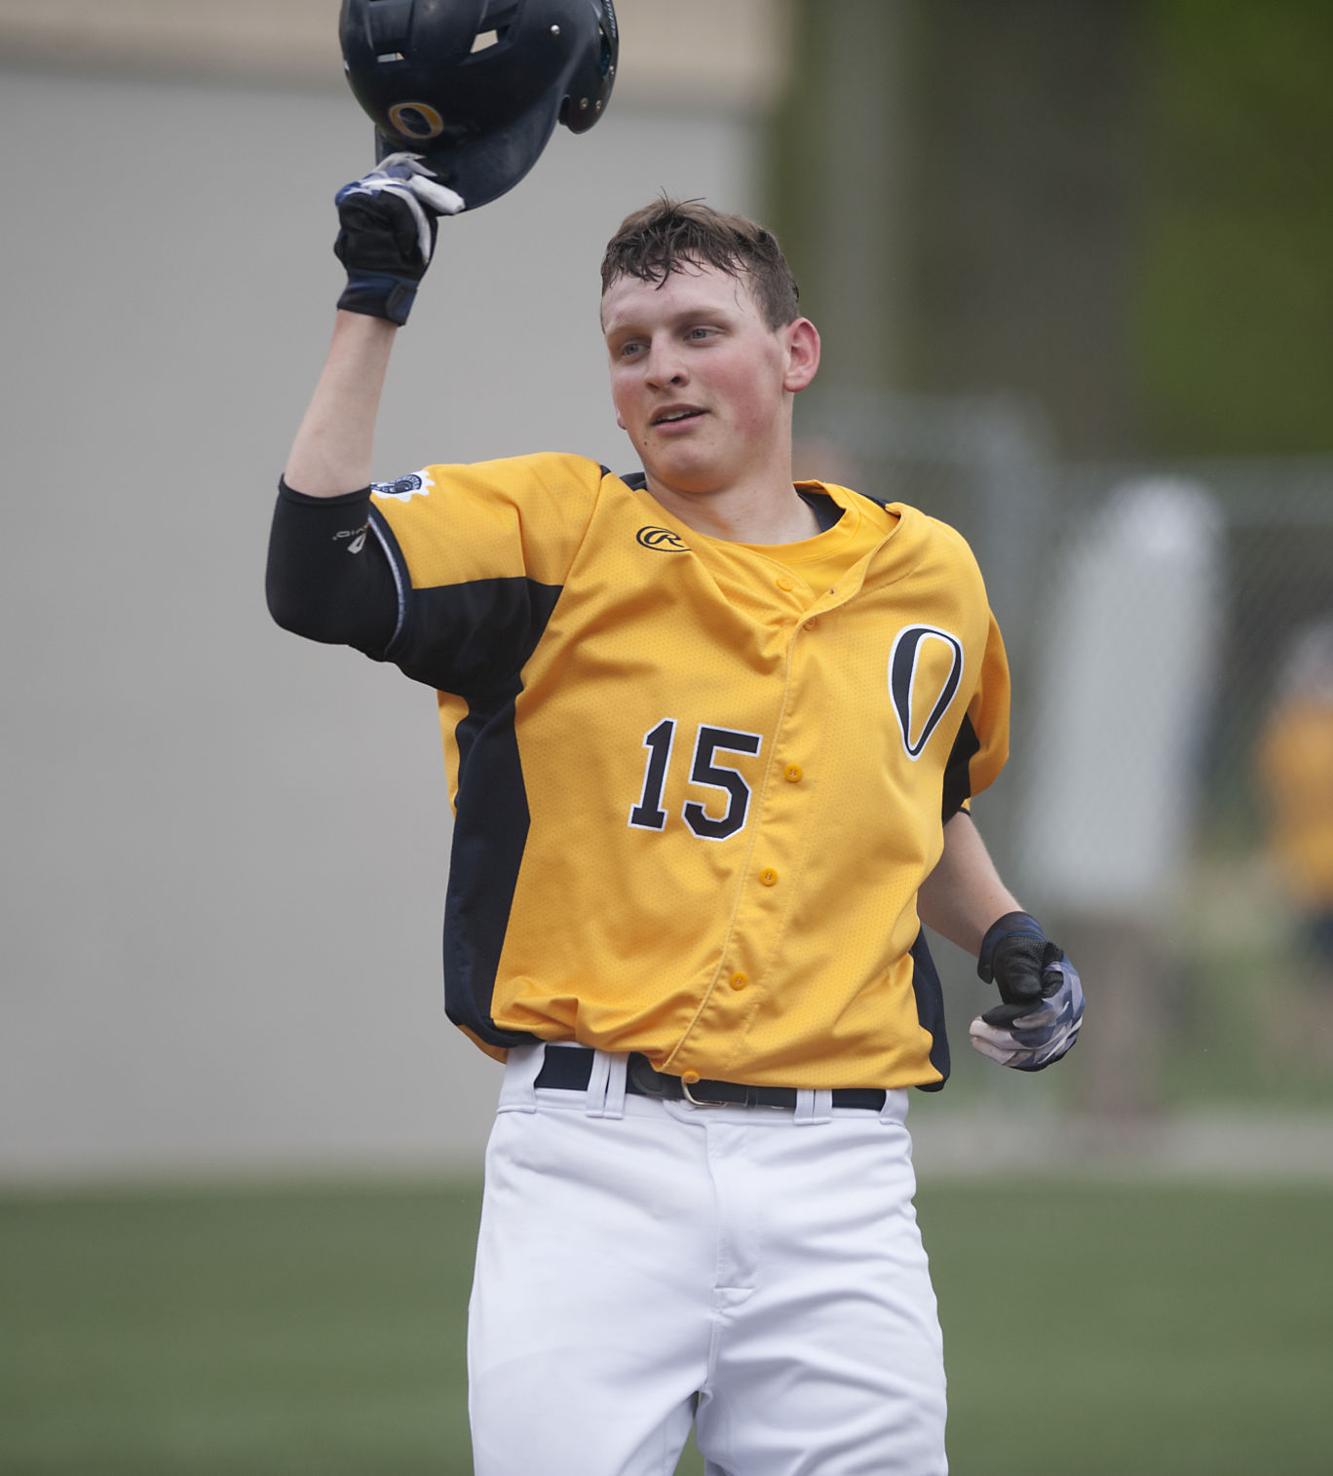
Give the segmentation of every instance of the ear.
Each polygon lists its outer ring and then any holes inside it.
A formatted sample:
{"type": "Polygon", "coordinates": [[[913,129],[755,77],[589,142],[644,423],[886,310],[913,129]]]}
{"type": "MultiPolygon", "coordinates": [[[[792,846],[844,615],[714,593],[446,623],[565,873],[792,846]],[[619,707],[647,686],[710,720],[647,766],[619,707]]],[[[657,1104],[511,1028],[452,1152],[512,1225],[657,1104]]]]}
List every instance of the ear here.
{"type": "Polygon", "coordinates": [[[790,392],[797,393],[805,389],[813,380],[818,370],[821,353],[820,336],[814,324],[809,319],[801,317],[785,328],[787,362],[783,380],[783,388],[790,392]]]}

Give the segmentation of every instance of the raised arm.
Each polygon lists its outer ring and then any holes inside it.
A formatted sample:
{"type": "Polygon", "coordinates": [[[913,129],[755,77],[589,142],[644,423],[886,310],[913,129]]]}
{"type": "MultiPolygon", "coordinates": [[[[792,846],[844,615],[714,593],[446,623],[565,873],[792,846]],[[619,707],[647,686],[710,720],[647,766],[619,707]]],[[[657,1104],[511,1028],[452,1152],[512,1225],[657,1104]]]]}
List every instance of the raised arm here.
{"type": "Polygon", "coordinates": [[[342,309],[337,312],[331,346],[313,395],[295,437],[283,476],[287,485],[309,496],[324,498],[366,489],[371,480],[374,431],[391,353],[399,325],[384,319],[342,309]]]}
{"type": "Polygon", "coordinates": [[[370,491],[374,432],[393,343],[411,308],[434,249],[437,217],[462,209],[461,197],[435,182],[412,155],[391,155],[369,174],[337,192],[340,229],[334,249],[347,271],[347,284],[339,300],[332,343],[313,396],[296,435],[282,480],[270,538],[266,585],[270,614],[285,628],[315,640],[353,645],[375,656],[384,655],[399,626],[399,598],[392,572],[370,532],[370,491]]]}
{"type": "Polygon", "coordinates": [[[329,497],[356,491],[370,483],[374,429],[396,329],[406,322],[420,283],[433,256],[438,215],[457,213],[465,204],[458,195],[438,183],[413,155],[394,153],[363,178],[342,188],[335,197],[341,225],[334,249],[347,271],[347,285],[341,296],[331,348],[311,402],[295,438],[284,475],[287,485],[310,496],[329,497]]]}

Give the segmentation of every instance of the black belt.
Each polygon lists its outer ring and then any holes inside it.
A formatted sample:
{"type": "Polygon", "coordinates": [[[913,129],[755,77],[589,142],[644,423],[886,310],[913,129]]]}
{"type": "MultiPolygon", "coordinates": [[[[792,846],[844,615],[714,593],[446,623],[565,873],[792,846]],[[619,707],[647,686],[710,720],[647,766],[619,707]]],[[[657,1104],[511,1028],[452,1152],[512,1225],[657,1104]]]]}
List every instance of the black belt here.
{"type": "MultiPolygon", "coordinates": [[[[753,1086],[715,1080],[702,1080],[686,1085],[679,1076],[657,1072],[642,1053],[630,1053],[627,1065],[626,1090],[628,1094],[673,1101],[687,1100],[699,1105],[734,1105],[794,1109],[797,1101],[797,1088],[753,1086]]],[[[543,1065],[534,1083],[537,1088],[585,1090],[589,1082],[595,1053],[589,1048],[556,1046],[546,1049],[543,1065]]],[[[837,1089],[832,1092],[832,1107],[882,1110],[887,1094],[880,1089],[837,1089]]]]}

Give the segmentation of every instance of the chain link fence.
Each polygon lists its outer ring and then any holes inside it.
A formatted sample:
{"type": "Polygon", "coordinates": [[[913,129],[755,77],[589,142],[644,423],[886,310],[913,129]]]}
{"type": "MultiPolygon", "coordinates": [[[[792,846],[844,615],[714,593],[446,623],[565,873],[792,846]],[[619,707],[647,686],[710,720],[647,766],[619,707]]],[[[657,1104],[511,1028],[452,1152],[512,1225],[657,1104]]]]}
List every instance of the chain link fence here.
{"type": "MultiPolygon", "coordinates": [[[[1164,465],[1075,465],[1060,461],[1040,420],[1013,403],[856,393],[827,394],[804,409],[798,473],[825,476],[918,506],[959,528],[977,551],[1008,646],[1015,685],[1013,760],[1000,786],[977,803],[977,817],[1006,878],[1068,948],[1089,985],[1089,1018],[1076,1071],[1038,1090],[1108,1122],[1148,1122],[1174,1107],[1252,1103],[1333,1111],[1333,460],[1213,461],[1164,465]]],[[[942,947],[960,1098],[1008,1089],[958,1061],[968,1019],[985,1000],[963,955],[942,947]]]]}

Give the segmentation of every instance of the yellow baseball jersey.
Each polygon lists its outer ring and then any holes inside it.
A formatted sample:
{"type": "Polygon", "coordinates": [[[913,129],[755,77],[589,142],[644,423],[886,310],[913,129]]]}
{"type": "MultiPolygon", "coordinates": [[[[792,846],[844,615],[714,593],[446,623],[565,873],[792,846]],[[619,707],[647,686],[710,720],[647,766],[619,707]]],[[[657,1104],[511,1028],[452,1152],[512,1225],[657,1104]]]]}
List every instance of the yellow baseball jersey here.
{"type": "Polygon", "coordinates": [[[882,505],[837,485],[801,484],[844,509],[833,540],[859,540],[822,594],[764,551],[704,536],[671,516],[646,490],[579,456],[544,454],[471,465],[438,466],[374,489],[372,521],[396,571],[400,620],[384,657],[437,691],[455,825],[443,932],[447,1012],[489,1053],[535,1038],[646,1054],[658,1069],[686,1076],[808,1088],[938,1086],[949,1070],[939,988],[916,914],[916,892],[942,852],[942,821],[993,779],[1007,757],[1008,679],[1003,647],[974,558],[959,534],[907,505],[882,505]]]}
{"type": "Polygon", "coordinates": [[[767,580],[786,578],[800,582],[792,587],[808,588],[811,597],[817,598],[836,585],[838,579],[880,540],[883,529],[867,514],[863,515],[857,504],[867,500],[857,497],[843,512],[837,522],[814,537],[779,545],[759,545],[733,542],[730,547],[750,553],[751,579],[767,591],[767,580]]]}

